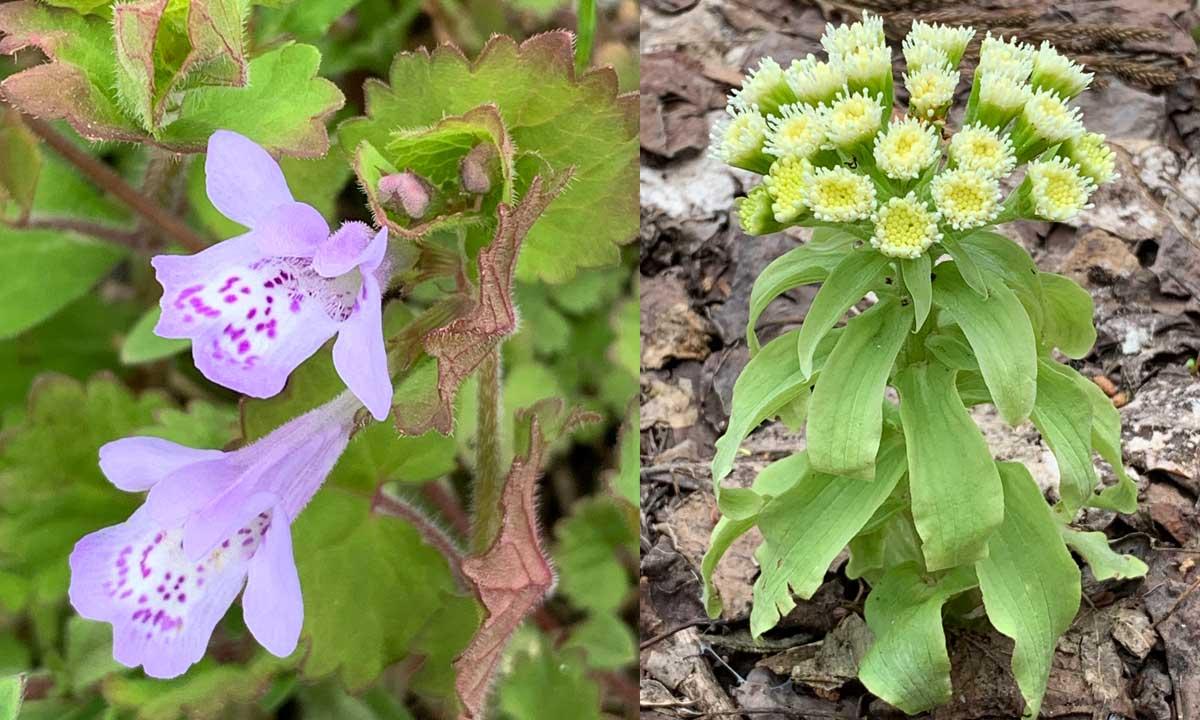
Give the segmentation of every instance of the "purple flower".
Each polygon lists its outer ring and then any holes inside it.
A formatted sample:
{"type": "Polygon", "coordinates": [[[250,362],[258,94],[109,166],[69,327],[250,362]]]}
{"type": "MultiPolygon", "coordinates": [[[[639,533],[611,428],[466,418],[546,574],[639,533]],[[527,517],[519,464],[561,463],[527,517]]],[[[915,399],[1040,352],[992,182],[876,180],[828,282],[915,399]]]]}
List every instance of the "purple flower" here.
{"type": "Polygon", "coordinates": [[[143,666],[147,675],[164,679],[180,675],[203,656],[215,626],[244,586],[243,615],[250,632],[269,652],[284,658],[295,650],[303,620],[303,602],[291,544],[290,525],[319,488],[348,443],[359,403],[346,391],[336,399],[286,423],[261,440],[233,452],[193,449],[154,437],[131,437],[108,443],[100,449],[100,469],[117,488],[132,492],[150,490],[145,503],[125,522],[87,535],[77,543],[70,557],[70,601],[81,616],[113,624],[115,659],[129,667],[143,666]]]}
{"type": "Polygon", "coordinates": [[[271,397],[281,390],[292,370],[318,350],[335,332],[338,336],[333,351],[334,365],[345,383],[379,421],[387,416],[393,394],[382,333],[381,279],[386,282],[387,228],[375,234],[364,222],[346,222],[332,236],[322,215],[311,206],[294,201],[279,165],[265,150],[241,135],[219,130],[209,140],[206,162],[207,193],[217,210],[250,230],[193,255],[158,255],[151,260],[164,291],[161,317],[154,331],[162,337],[192,339],[195,366],[210,380],[252,397],[271,397]]]}

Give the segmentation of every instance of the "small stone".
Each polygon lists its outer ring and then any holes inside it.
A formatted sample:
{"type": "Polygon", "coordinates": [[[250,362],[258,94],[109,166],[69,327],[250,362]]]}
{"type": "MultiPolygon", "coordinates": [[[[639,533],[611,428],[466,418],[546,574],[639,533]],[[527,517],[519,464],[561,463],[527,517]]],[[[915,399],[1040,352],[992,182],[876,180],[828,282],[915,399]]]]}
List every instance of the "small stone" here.
{"type": "Polygon", "coordinates": [[[1125,649],[1139,659],[1144,659],[1153,648],[1157,641],[1157,635],[1145,613],[1138,609],[1124,609],[1117,616],[1114,621],[1112,632],[1113,639],[1125,649]]]}

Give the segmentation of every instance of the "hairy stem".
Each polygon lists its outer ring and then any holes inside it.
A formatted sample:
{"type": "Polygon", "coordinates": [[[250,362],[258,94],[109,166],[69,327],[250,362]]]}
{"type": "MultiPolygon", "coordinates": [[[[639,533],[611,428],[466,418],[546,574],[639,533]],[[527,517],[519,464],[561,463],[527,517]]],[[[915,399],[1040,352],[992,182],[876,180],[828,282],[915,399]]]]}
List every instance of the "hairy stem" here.
{"type": "Polygon", "coordinates": [[[208,247],[209,243],[179,218],[169,212],[131,186],[118,174],[105,164],[77,147],[69,140],[44,121],[25,115],[26,125],[53,149],[101,189],[113,195],[146,221],[190,251],[198,252],[208,247]]]}
{"type": "Polygon", "coordinates": [[[477,442],[477,454],[473,517],[470,542],[472,554],[481,554],[487,551],[499,530],[502,518],[499,505],[504,483],[504,473],[501,467],[501,430],[500,415],[501,395],[500,356],[498,347],[488,353],[480,366],[479,376],[477,442]]]}
{"type": "Polygon", "coordinates": [[[67,231],[87,235],[138,250],[142,249],[140,241],[141,234],[135,230],[125,230],[97,223],[69,218],[28,218],[21,220],[16,220],[5,223],[12,227],[23,229],[41,229],[67,231]]]}
{"type": "Polygon", "coordinates": [[[469,589],[470,585],[462,574],[463,555],[454,541],[445,531],[422,512],[408,503],[387,493],[380,487],[376,492],[372,502],[373,510],[378,513],[385,514],[400,518],[406,521],[418,530],[425,542],[438,551],[444,556],[460,587],[469,589]]]}

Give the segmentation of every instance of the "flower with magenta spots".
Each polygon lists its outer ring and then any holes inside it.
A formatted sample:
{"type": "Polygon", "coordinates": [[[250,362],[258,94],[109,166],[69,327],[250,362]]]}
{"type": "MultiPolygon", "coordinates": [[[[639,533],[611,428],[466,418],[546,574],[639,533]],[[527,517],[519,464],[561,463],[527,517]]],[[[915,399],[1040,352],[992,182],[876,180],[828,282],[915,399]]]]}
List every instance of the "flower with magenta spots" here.
{"type": "Polygon", "coordinates": [[[193,449],[154,437],[131,437],[108,443],[100,449],[100,468],[112,483],[126,492],[150,491],[145,503],[125,522],[87,535],[77,543],[70,557],[70,601],[82,617],[112,624],[114,659],[130,667],[142,666],[148,676],[163,678],[177,677],[203,657],[214,628],[245,586],[242,602],[245,624],[259,643],[275,656],[286,657],[295,650],[303,620],[303,602],[292,550],[290,526],[324,481],[348,443],[360,403],[347,391],[336,399],[286,423],[261,440],[233,452],[193,449]]]}
{"type": "Polygon", "coordinates": [[[208,379],[249,396],[265,398],[280,392],[292,370],[337,334],[332,356],[339,376],[378,420],[387,416],[393,394],[382,333],[382,287],[388,273],[386,228],[375,234],[364,222],[346,222],[333,234],[317,209],[294,200],[279,166],[264,149],[236,133],[218,130],[209,140],[206,168],[207,193],[216,208],[227,217],[247,227],[249,231],[192,255],[158,255],[151,260],[163,289],[162,314],[154,332],[163,337],[192,339],[195,365],[208,379]]]}

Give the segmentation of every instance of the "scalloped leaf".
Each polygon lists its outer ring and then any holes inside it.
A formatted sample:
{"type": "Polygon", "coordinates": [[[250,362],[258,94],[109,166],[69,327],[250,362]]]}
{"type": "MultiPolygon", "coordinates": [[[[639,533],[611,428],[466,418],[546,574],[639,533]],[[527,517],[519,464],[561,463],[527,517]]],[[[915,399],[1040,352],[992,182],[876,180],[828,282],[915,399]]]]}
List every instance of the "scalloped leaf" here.
{"type": "Polygon", "coordinates": [[[634,95],[618,95],[616,74],[608,67],[576,76],[573,67],[572,36],[562,30],[537,36],[519,45],[507,36],[494,36],[473,63],[451,46],[441,46],[431,54],[423,51],[399,54],[393,63],[387,85],[371,79],[365,85],[367,116],[343,122],[339,131],[346,148],[357,148],[364,139],[378,148],[386,147],[394,131],[429,126],[448,114],[460,114],[485,103],[497,104],[517,150],[518,191],[529,185],[535,175],[574,169],[574,179],[531,230],[517,271],[521,280],[539,277],[556,283],[572,279],[578,268],[612,264],[618,260],[618,246],[634,240],[638,223],[637,142],[638,125],[634,95]]]}

